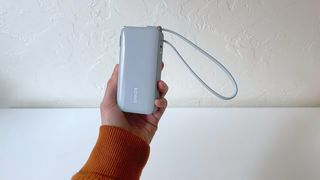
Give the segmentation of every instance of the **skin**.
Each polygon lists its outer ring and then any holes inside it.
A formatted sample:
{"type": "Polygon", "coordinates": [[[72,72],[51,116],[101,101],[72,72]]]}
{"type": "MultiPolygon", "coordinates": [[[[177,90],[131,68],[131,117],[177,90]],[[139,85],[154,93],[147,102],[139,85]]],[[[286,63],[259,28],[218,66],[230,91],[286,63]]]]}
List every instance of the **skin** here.
{"type": "MultiPolygon", "coordinates": [[[[149,115],[130,113],[125,112],[121,111],[117,104],[117,93],[118,71],[118,63],[114,68],[114,70],[110,78],[107,83],[107,86],[104,97],[100,105],[101,121],[102,125],[114,126],[122,128],[143,139],[146,143],[150,144],[153,137],[157,130],[158,124],[167,106],[167,101],[164,96],[165,96],[168,90],[168,86],[164,81],[160,80],[157,82],[157,86],[160,96],[159,98],[154,101],[155,105],[157,109],[154,113],[149,115]]],[[[164,65],[162,63],[162,70],[164,65]]]]}

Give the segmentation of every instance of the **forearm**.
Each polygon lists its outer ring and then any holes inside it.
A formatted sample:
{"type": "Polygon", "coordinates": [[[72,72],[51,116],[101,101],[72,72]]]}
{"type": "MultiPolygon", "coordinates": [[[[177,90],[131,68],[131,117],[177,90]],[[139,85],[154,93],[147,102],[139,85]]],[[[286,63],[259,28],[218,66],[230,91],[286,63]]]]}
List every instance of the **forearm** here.
{"type": "Polygon", "coordinates": [[[127,180],[134,180],[139,179],[141,174],[142,170],[146,163],[148,158],[150,149],[148,144],[138,137],[127,131],[117,127],[107,126],[101,126],[98,139],[96,144],[88,160],[82,169],[78,173],[73,176],[72,180],[103,179],[110,180],[114,179],[127,180]]]}

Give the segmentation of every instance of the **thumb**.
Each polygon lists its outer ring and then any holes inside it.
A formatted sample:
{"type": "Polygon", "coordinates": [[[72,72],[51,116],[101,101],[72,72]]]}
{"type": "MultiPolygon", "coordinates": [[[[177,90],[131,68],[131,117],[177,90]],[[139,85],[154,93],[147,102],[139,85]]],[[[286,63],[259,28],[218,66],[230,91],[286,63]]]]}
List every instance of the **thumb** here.
{"type": "Polygon", "coordinates": [[[112,74],[109,80],[108,80],[106,89],[102,104],[107,105],[111,104],[112,105],[117,104],[116,95],[117,97],[117,90],[118,72],[118,64],[115,65],[117,66],[115,66],[112,74]]]}

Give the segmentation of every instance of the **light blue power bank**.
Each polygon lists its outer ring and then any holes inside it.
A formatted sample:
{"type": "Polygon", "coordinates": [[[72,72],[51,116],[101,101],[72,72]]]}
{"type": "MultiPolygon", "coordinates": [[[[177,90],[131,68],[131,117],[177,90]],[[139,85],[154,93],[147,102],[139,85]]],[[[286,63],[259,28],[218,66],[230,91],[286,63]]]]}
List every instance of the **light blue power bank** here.
{"type": "Polygon", "coordinates": [[[156,109],[154,103],[155,99],[158,97],[157,82],[161,77],[161,70],[163,43],[163,35],[161,31],[161,27],[156,26],[138,27],[124,26],[121,32],[120,41],[120,58],[118,76],[117,99],[118,106],[122,111],[143,114],[152,114],[156,109]]]}

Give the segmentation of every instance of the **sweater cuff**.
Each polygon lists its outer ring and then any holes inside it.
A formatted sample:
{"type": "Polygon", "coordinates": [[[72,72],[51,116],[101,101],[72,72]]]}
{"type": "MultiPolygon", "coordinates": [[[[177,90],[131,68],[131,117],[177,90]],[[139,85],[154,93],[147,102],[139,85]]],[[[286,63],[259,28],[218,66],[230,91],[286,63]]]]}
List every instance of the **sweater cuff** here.
{"type": "Polygon", "coordinates": [[[87,176],[105,177],[117,179],[128,179],[132,180],[139,179],[143,168],[148,160],[150,149],[149,145],[139,137],[123,129],[118,127],[108,126],[101,126],[98,139],[96,144],[88,160],[84,166],[79,173],[87,176]]]}

